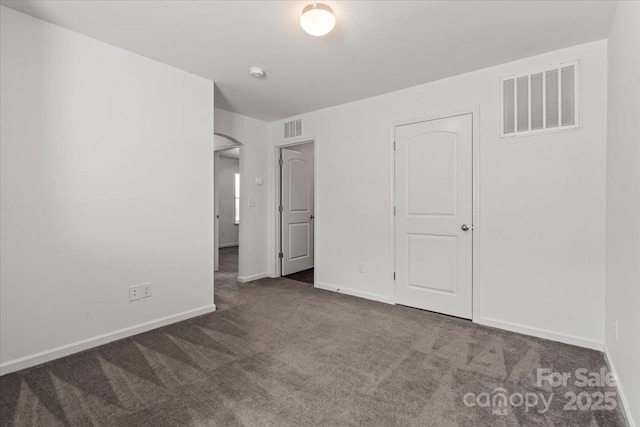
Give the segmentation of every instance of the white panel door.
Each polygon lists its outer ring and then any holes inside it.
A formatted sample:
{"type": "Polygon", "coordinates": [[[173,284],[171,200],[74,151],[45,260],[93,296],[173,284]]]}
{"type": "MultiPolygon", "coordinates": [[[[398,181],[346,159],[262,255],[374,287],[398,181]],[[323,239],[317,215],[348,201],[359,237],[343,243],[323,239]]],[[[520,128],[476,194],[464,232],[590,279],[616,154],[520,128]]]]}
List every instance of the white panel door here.
{"type": "Polygon", "coordinates": [[[314,210],[313,183],[312,170],[309,158],[303,153],[290,149],[282,148],[281,153],[281,239],[282,275],[287,275],[314,267],[314,253],[313,214],[314,210]]]}
{"type": "Polygon", "coordinates": [[[395,298],[397,303],[418,308],[470,319],[472,315],[472,221],[473,215],[472,172],[472,114],[468,114],[395,127],[396,150],[395,154],[396,266],[395,298]]]}

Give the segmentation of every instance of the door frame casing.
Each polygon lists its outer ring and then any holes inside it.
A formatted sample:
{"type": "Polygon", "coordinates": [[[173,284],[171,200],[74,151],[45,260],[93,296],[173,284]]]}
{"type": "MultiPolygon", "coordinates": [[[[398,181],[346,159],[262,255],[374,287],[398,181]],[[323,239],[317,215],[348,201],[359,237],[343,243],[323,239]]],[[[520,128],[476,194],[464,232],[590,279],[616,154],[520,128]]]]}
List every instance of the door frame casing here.
{"type": "Polygon", "coordinates": [[[318,268],[318,232],[318,162],[317,137],[301,137],[293,140],[280,143],[274,145],[275,169],[274,189],[275,191],[275,240],[274,238],[275,249],[274,253],[275,257],[273,261],[275,265],[274,270],[274,277],[281,277],[281,263],[279,259],[279,253],[281,249],[281,218],[279,208],[281,201],[281,181],[279,160],[280,158],[280,150],[283,148],[292,148],[298,145],[313,143],[313,156],[314,174],[313,178],[314,200],[314,218],[313,223],[314,245],[314,287],[317,282],[318,268]]]}
{"type": "Polygon", "coordinates": [[[391,193],[389,206],[390,220],[390,229],[391,261],[392,269],[390,281],[393,290],[392,295],[392,303],[396,305],[396,282],[394,276],[396,269],[396,217],[394,213],[396,198],[396,181],[395,132],[395,127],[471,114],[472,116],[472,214],[473,219],[472,236],[472,312],[471,321],[476,322],[480,317],[480,276],[479,272],[480,246],[479,234],[480,229],[480,136],[479,132],[480,114],[480,108],[477,104],[469,107],[446,110],[404,120],[392,122],[390,129],[390,147],[391,193]]]}

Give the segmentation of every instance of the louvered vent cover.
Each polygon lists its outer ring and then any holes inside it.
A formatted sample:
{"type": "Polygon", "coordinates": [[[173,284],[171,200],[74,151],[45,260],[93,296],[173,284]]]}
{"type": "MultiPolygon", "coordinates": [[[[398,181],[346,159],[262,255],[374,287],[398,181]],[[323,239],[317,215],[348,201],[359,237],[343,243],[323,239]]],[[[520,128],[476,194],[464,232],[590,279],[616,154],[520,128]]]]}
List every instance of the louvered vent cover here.
{"type": "Polygon", "coordinates": [[[302,135],[302,119],[297,119],[284,123],[284,135],[285,139],[290,138],[297,137],[302,135]]]}
{"type": "Polygon", "coordinates": [[[523,136],[538,133],[556,131],[575,128],[579,127],[578,61],[561,64],[557,67],[528,75],[503,77],[501,81],[502,103],[501,137],[523,136]]]}

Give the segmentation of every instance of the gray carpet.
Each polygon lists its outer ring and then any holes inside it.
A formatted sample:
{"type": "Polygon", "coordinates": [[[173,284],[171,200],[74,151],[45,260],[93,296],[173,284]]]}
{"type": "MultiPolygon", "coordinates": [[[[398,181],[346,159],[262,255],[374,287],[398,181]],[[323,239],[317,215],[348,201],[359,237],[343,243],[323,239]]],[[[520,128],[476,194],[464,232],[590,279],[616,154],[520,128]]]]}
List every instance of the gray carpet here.
{"type": "Polygon", "coordinates": [[[228,248],[221,253],[221,269],[216,278],[216,313],[185,321],[0,378],[0,426],[110,425],[123,426],[304,426],[625,426],[621,411],[563,410],[566,391],[585,392],[614,391],[608,388],[570,386],[557,390],[549,411],[540,415],[535,408],[507,408],[506,415],[494,415],[488,407],[467,407],[463,402],[464,394],[490,392],[501,386],[510,393],[541,392],[547,397],[552,389],[535,387],[534,368],[544,366],[563,373],[584,367],[594,372],[605,365],[602,353],[475,325],[467,321],[400,306],[393,306],[320,290],[306,284],[285,279],[266,279],[247,284],[236,283],[237,248],[228,248]]]}

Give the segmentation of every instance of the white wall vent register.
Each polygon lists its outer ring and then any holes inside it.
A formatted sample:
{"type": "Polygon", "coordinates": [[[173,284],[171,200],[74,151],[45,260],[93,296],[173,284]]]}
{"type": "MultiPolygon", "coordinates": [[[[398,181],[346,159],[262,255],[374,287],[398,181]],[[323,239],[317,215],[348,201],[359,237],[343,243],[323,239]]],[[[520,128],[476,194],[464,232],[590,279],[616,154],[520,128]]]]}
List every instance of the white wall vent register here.
{"type": "Polygon", "coordinates": [[[286,139],[301,136],[302,134],[302,119],[296,119],[291,121],[284,123],[284,138],[286,139]]]}
{"type": "Polygon", "coordinates": [[[579,127],[579,65],[577,61],[563,63],[556,67],[527,75],[514,75],[501,78],[501,137],[509,137],[530,135],[539,133],[575,129],[579,127]]]}

